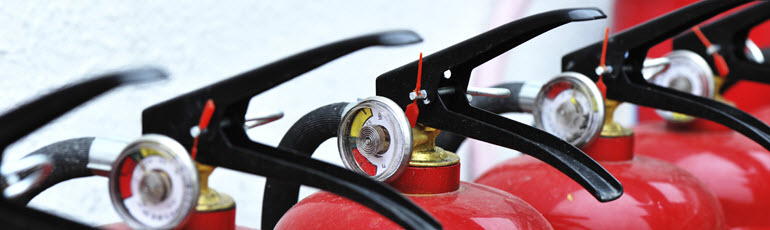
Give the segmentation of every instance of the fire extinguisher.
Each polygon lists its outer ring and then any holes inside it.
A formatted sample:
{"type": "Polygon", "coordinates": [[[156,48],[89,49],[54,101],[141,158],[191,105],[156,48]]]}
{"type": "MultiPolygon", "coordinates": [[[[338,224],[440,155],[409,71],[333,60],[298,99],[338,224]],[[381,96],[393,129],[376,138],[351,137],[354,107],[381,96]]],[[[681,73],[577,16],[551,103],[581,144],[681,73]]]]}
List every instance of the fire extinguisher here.
{"type": "MultiPolygon", "coordinates": [[[[632,150],[635,138],[632,132],[612,121],[612,115],[618,103],[608,99],[606,106],[599,90],[591,80],[579,73],[565,72],[541,86],[529,83],[508,83],[495,86],[517,92],[508,97],[473,100],[471,104],[475,107],[497,113],[522,112],[534,113],[535,126],[558,136],[574,145],[578,146],[617,178],[624,186],[624,195],[615,201],[602,204],[592,200],[572,182],[557,173],[550,167],[527,156],[523,156],[509,160],[495,166],[480,176],[475,182],[507,191],[529,202],[543,214],[556,229],[582,228],[593,229],[615,228],[622,229],[657,229],[661,228],[676,229],[686,226],[696,229],[725,229],[723,213],[714,195],[693,176],[673,165],[650,157],[636,156],[632,150]],[[679,195],[679,202],[669,202],[668,197],[679,195]],[[590,214],[583,211],[588,207],[592,207],[590,214]],[[536,182],[532,178],[541,179],[536,182]]],[[[442,132],[436,143],[450,151],[458,149],[465,137],[442,132]]]]}
{"type": "MultiPolygon", "coordinates": [[[[617,0],[613,7],[614,15],[624,15],[621,17],[612,17],[613,30],[620,31],[631,27],[635,25],[658,16],[695,2],[699,0],[650,0],[646,1],[628,0],[617,0]]],[[[762,84],[750,81],[740,81],[733,87],[735,90],[726,91],[723,95],[727,99],[735,103],[738,108],[748,112],[753,115],[756,115],[755,111],[763,106],[770,97],[770,85],[762,84]]],[[[760,47],[767,47],[770,43],[770,24],[766,24],[758,26],[750,32],[750,38],[760,47]]],[[[648,53],[648,57],[661,57],[672,51],[672,41],[668,40],[651,48],[648,53]]],[[[640,107],[638,109],[638,120],[641,122],[657,120],[661,120],[657,113],[653,109],[640,107]]],[[[733,9],[715,17],[709,20],[717,19],[751,5],[747,4],[733,9]]]]}
{"type": "MultiPolygon", "coordinates": [[[[435,146],[434,141],[440,130],[454,132],[504,147],[523,151],[551,165],[581,185],[596,199],[602,202],[614,200],[622,194],[622,186],[607,172],[578,149],[552,135],[526,125],[471,107],[468,102],[470,96],[501,96],[501,91],[496,89],[473,89],[467,87],[472,69],[485,62],[548,30],[569,22],[605,18],[604,14],[595,8],[550,11],[511,22],[379,76],[376,82],[377,96],[364,99],[351,107],[345,103],[330,104],[304,116],[281,141],[281,145],[300,146],[310,155],[322,141],[336,136],[341,158],[347,168],[385,182],[403,193],[437,218],[446,228],[459,229],[552,229],[547,221],[529,205],[514,196],[492,188],[459,180],[460,171],[459,156],[435,146]],[[306,134],[301,139],[295,134],[306,134]]],[[[297,200],[297,186],[286,183],[272,183],[268,180],[265,202],[265,207],[276,206],[272,210],[289,210],[285,213],[276,213],[267,218],[282,216],[277,222],[263,220],[263,223],[275,223],[275,229],[334,229],[342,227],[353,229],[393,229],[397,226],[347,200],[325,192],[313,194],[291,207],[297,200]],[[335,213],[340,215],[330,216],[326,213],[335,213]]]]}
{"type": "MultiPolygon", "coordinates": [[[[100,149],[112,149],[113,154],[109,164],[110,193],[113,204],[125,222],[101,227],[111,229],[131,228],[148,229],[235,229],[235,204],[229,196],[217,192],[207,187],[207,177],[215,167],[224,167],[248,173],[281,179],[330,191],[358,202],[385,216],[402,227],[412,229],[441,229],[440,223],[405,197],[386,185],[340,167],[305,157],[290,149],[279,149],[248,140],[245,132],[248,122],[263,124],[277,117],[268,117],[244,120],[249,98],[346,54],[371,46],[395,46],[419,42],[422,38],[410,31],[391,31],[352,38],[309,50],[151,106],[143,111],[143,136],[123,148],[106,147],[100,149]]],[[[53,172],[51,178],[59,180],[81,176],[72,172],[98,167],[91,162],[92,150],[98,149],[96,139],[73,139],[39,150],[39,155],[57,157],[53,147],[72,150],[79,164],[73,166],[63,161],[59,172],[53,172]]]]}
{"type": "Polygon", "coordinates": [[[38,155],[10,161],[2,162],[5,148],[25,136],[43,126],[47,123],[91,99],[119,86],[124,85],[162,79],[166,78],[166,74],[157,69],[151,68],[127,70],[100,75],[84,81],[69,85],[20,106],[0,116],[0,126],[2,130],[0,134],[0,179],[2,183],[0,199],[0,226],[5,229],[92,229],[91,227],[63,218],[17,204],[11,200],[29,192],[49,178],[57,176],[55,168],[56,162],[63,159],[53,159],[38,155]]]}
{"type": "MultiPolygon", "coordinates": [[[[534,108],[537,125],[577,144],[584,144],[583,150],[600,162],[623,183],[627,194],[614,203],[597,204],[574,193],[574,185],[554,189],[543,184],[530,182],[521,174],[530,176],[555,175],[547,178],[555,184],[564,184],[562,179],[550,172],[550,168],[532,161],[525,157],[504,162],[481,176],[476,182],[504,189],[523,198],[541,211],[555,227],[600,229],[604,228],[645,229],[709,228],[714,229],[725,228],[724,218],[714,196],[691,175],[671,165],[655,159],[633,155],[633,133],[612,122],[611,115],[619,100],[654,107],[666,107],[680,112],[706,117],[740,130],[767,147],[767,126],[734,108],[693,96],[651,85],[641,76],[646,49],[692,24],[742,3],[734,2],[704,1],[687,7],[608,38],[606,57],[607,68],[594,70],[602,57],[602,44],[598,43],[565,56],[563,60],[564,70],[581,72],[577,73],[564,72],[578,76],[590,76],[592,80],[606,85],[607,108],[605,121],[599,138],[593,143],[579,141],[591,136],[590,107],[577,105],[590,103],[579,100],[574,94],[577,90],[565,90],[576,84],[558,78],[542,87],[533,106],[521,106],[534,103],[526,100],[534,97],[519,93],[520,98],[477,103],[498,110],[518,111],[534,108]],[[680,201],[688,199],[696,206],[681,209],[680,201]],[[583,211],[586,206],[596,207],[590,214],[583,211]],[[551,196],[542,196],[542,191],[551,192],[551,196]],[[556,114],[550,117],[542,114],[556,114]],[[678,201],[670,199],[678,196],[678,201]]],[[[521,92],[527,91],[520,84],[521,92]]],[[[459,145],[459,140],[452,145],[459,145]]]]}
{"type": "MultiPolygon", "coordinates": [[[[761,146],[733,131],[708,121],[665,111],[659,111],[666,122],[643,122],[634,128],[638,138],[635,149],[638,154],[657,158],[673,163],[691,173],[703,182],[718,198],[724,210],[728,226],[741,229],[770,228],[770,199],[764,195],[770,193],[770,162],[770,153],[761,146]]],[[[770,65],[764,64],[759,49],[750,45],[746,41],[751,28],[770,18],[770,3],[762,2],[727,16],[721,19],[674,38],[674,51],[668,55],[669,60],[668,68],[651,76],[651,81],[655,84],[676,89],[716,100],[724,101],[721,93],[738,81],[743,79],[759,82],[770,83],[770,65]]],[[[764,119],[760,110],[756,115],[765,122],[770,121],[770,114],[765,114],[764,119]]]]}

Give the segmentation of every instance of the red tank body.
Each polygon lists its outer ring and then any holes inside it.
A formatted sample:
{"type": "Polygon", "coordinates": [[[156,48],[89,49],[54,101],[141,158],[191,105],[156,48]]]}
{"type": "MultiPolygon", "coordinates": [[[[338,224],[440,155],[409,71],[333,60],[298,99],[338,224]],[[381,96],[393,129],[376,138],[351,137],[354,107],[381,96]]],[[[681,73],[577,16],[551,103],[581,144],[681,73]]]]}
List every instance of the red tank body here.
{"type": "MultiPolygon", "coordinates": [[[[394,187],[402,192],[407,190],[421,194],[404,194],[437,219],[445,229],[552,229],[544,217],[531,206],[519,198],[494,188],[477,184],[459,181],[459,163],[451,166],[437,167],[407,167],[407,171],[393,183],[394,187]],[[445,175],[440,177],[437,173],[445,175]]],[[[290,209],[277,224],[276,229],[402,229],[398,225],[362,205],[331,193],[321,191],[304,199],[290,209]]]]}
{"type": "Polygon", "coordinates": [[[584,150],[620,181],[624,187],[624,194],[617,200],[604,203],[600,203],[573,181],[553,168],[529,156],[518,157],[499,164],[478,178],[475,182],[504,190],[522,198],[542,213],[555,229],[726,229],[723,213],[721,207],[713,194],[705,188],[703,184],[687,172],[663,161],[643,156],[634,156],[631,151],[633,147],[633,136],[611,138],[601,137],[593,144],[584,150]]]}
{"type": "MultiPolygon", "coordinates": [[[[709,189],[715,193],[725,212],[727,224],[733,229],[770,229],[770,196],[770,182],[770,154],[758,144],[738,133],[711,122],[698,120],[687,127],[671,128],[663,122],[650,122],[638,125],[635,130],[638,136],[637,144],[635,149],[638,154],[658,158],[674,164],[692,174],[703,182],[709,189]]],[[[765,110],[765,118],[770,117],[770,110],[765,110]]]]}
{"type": "Polygon", "coordinates": [[[746,111],[760,120],[767,124],[770,122],[770,103],[766,103],[762,106],[758,106],[757,109],[750,111],[746,111]]]}

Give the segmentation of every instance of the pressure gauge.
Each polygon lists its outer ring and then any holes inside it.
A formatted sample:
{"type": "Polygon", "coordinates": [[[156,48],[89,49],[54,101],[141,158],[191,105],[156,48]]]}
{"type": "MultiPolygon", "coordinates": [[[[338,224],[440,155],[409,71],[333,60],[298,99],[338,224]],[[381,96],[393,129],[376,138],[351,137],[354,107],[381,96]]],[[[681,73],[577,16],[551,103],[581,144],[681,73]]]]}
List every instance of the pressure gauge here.
{"type": "MultiPolygon", "coordinates": [[[[685,50],[676,50],[667,55],[669,62],[669,67],[651,76],[648,81],[656,85],[680,91],[694,95],[709,98],[713,98],[715,93],[714,75],[708,63],[700,56],[693,52],[685,50]]],[[[676,122],[687,122],[695,119],[690,116],[678,113],[662,110],[656,110],[657,114],[669,121],[676,122]]]]}
{"type": "Polygon", "coordinates": [[[360,173],[368,175],[379,181],[387,181],[398,177],[403,171],[411,158],[413,140],[410,125],[404,112],[397,104],[384,97],[376,96],[362,100],[355,105],[343,116],[338,133],[338,146],[342,161],[347,168],[360,173]]]}
{"type": "Polygon", "coordinates": [[[593,81],[581,74],[574,72],[565,72],[543,85],[535,99],[535,105],[536,109],[533,110],[536,126],[541,129],[563,139],[568,142],[576,146],[583,146],[595,140],[601,131],[604,121],[604,104],[603,97],[593,81]]]}
{"type": "Polygon", "coordinates": [[[109,190],[112,202],[118,213],[130,227],[138,229],[171,229],[183,224],[197,203],[200,190],[198,173],[195,164],[184,147],[173,139],[160,135],[151,134],[144,136],[127,146],[121,153],[113,164],[110,176],[109,190]]]}

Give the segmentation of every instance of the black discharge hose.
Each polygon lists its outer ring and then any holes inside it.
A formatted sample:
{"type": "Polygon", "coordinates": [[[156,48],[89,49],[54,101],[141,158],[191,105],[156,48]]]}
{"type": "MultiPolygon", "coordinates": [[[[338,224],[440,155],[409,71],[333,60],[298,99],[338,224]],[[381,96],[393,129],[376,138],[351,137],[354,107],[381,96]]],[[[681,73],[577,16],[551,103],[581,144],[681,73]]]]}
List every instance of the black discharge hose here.
{"type": "Polygon", "coordinates": [[[764,64],[770,64],[770,48],[764,48],[763,50],[762,48],[762,52],[764,59],[765,57],[765,61],[764,64]]]}
{"type": "MultiPolygon", "coordinates": [[[[322,106],[308,113],[299,119],[288,131],[283,137],[278,146],[280,148],[297,150],[299,152],[306,154],[310,157],[321,144],[329,139],[337,137],[338,131],[343,113],[349,103],[343,102],[322,106]]],[[[264,191],[262,217],[262,229],[273,229],[282,216],[295,204],[298,202],[300,184],[289,183],[273,178],[267,178],[264,191]]]]}
{"type": "MultiPolygon", "coordinates": [[[[89,160],[89,152],[91,145],[94,140],[94,137],[81,138],[71,139],[54,143],[37,150],[25,157],[36,155],[42,155],[48,158],[52,162],[53,168],[51,172],[41,184],[14,198],[8,199],[8,201],[14,203],[25,206],[36,196],[45,190],[61,182],[71,179],[91,176],[95,174],[87,167],[89,160]]],[[[0,176],[0,188],[5,189],[8,185],[5,179],[0,176]]]]}
{"type": "MultiPolygon", "coordinates": [[[[498,114],[516,112],[525,112],[519,103],[519,95],[524,83],[520,82],[514,83],[505,83],[493,86],[493,88],[505,88],[510,90],[510,95],[506,97],[473,97],[470,104],[474,107],[488,111],[492,113],[498,114]]],[[[436,145],[450,152],[456,152],[466,137],[449,132],[443,131],[436,137],[436,145]]]]}

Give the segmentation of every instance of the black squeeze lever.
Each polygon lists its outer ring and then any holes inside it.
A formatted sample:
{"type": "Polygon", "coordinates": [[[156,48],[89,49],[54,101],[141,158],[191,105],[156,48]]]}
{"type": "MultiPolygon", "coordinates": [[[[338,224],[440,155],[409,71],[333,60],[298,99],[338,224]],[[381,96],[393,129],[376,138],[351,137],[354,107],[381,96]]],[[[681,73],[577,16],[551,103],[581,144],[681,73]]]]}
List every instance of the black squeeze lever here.
{"type": "MultiPolygon", "coordinates": [[[[622,185],[602,167],[579,149],[556,137],[543,131],[498,115],[473,107],[469,104],[466,93],[472,69],[546,31],[570,22],[607,18],[600,10],[593,8],[577,8],[551,11],[523,18],[494,29],[432,54],[424,58],[421,86],[426,93],[426,100],[420,99],[416,100],[419,110],[418,123],[431,127],[517,150],[539,159],[551,165],[576,181],[600,201],[604,202],[616,199],[622,195],[622,185]],[[451,76],[448,80],[443,75],[446,70],[451,71],[451,76]],[[439,94],[439,89],[454,93],[439,94]]],[[[377,95],[389,98],[405,109],[411,102],[409,95],[415,88],[419,62],[416,61],[377,77],[377,95]]]]}
{"type": "Polygon", "coordinates": [[[163,71],[153,68],[143,68],[105,74],[85,81],[63,87],[63,88],[43,96],[35,100],[18,107],[8,112],[0,117],[0,127],[3,131],[0,134],[0,154],[7,146],[41,127],[56,118],[91,99],[119,86],[127,84],[145,82],[145,81],[165,79],[166,75],[163,71]]]}
{"type": "MultiPolygon", "coordinates": [[[[739,132],[755,141],[767,149],[770,149],[770,127],[747,113],[720,102],[648,83],[643,77],[642,72],[643,63],[650,47],[688,29],[709,18],[750,1],[746,0],[705,0],[692,4],[609,37],[606,55],[606,65],[609,71],[603,74],[603,81],[607,88],[606,93],[606,98],[664,110],[672,111],[703,118],[719,123],[739,132]]],[[[599,78],[597,70],[602,53],[602,41],[596,43],[573,52],[563,57],[562,62],[562,70],[582,73],[596,82],[599,78]]]]}
{"type": "MultiPolygon", "coordinates": [[[[770,65],[755,62],[748,59],[745,52],[746,46],[746,41],[752,28],[770,19],[770,2],[761,2],[704,26],[700,27],[702,32],[712,44],[719,47],[717,52],[723,56],[729,68],[729,74],[725,78],[725,82],[720,90],[723,93],[739,80],[748,80],[763,83],[770,83],[770,65]]],[[[695,52],[709,62],[709,64],[716,74],[717,69],[711,54],[707,53],[707,47],[702,43],[694,32],[691,31],[678,36],[673,41],[673,45],[674,49],[685,49],[695,52]]]]}
{"type": "MultiPolygon", "coordinates": [[[[47,123],[93,98],[121,85],[146,81],[164,79],[167,74],[157,69],[148,68],[144,69],[137,69],[103,75],[62,88],[16,108],[0,116],[0,156],[1,160],[5,148],[16,141],[41,127],[47,123]]],[[[91,229],[91,227],[33,209],[11,203],[0,195],[0,225],[5,228],[16,229],[91,229]]]]}
{"type": "Polygon", "coordinates": [[[197,126],[204,106],[208,100],[212,100],[216,106],[208,126],[199,136],[197,160],[201,163],[282,180],[289,182],[308,185],[338,194],[373,209],[406,229],[441,229],[440,223],[407,198],[385,184],[340,167],[310,158],[293,149],[276,148],[249,140],[244,127],[244,117],[251,98],[267,90],[346,54],[371,46],[395,46],[420,42],[422,38],[410,31],[391,31],[352,38],[312,49],[280,60],[188,93],[145,109],[143,113],[143,133],[147,134],[152,133],[165,135],[176,140],[187,149],[191,149],[194,140],[190,133],[191,128],[197,126]]]}

